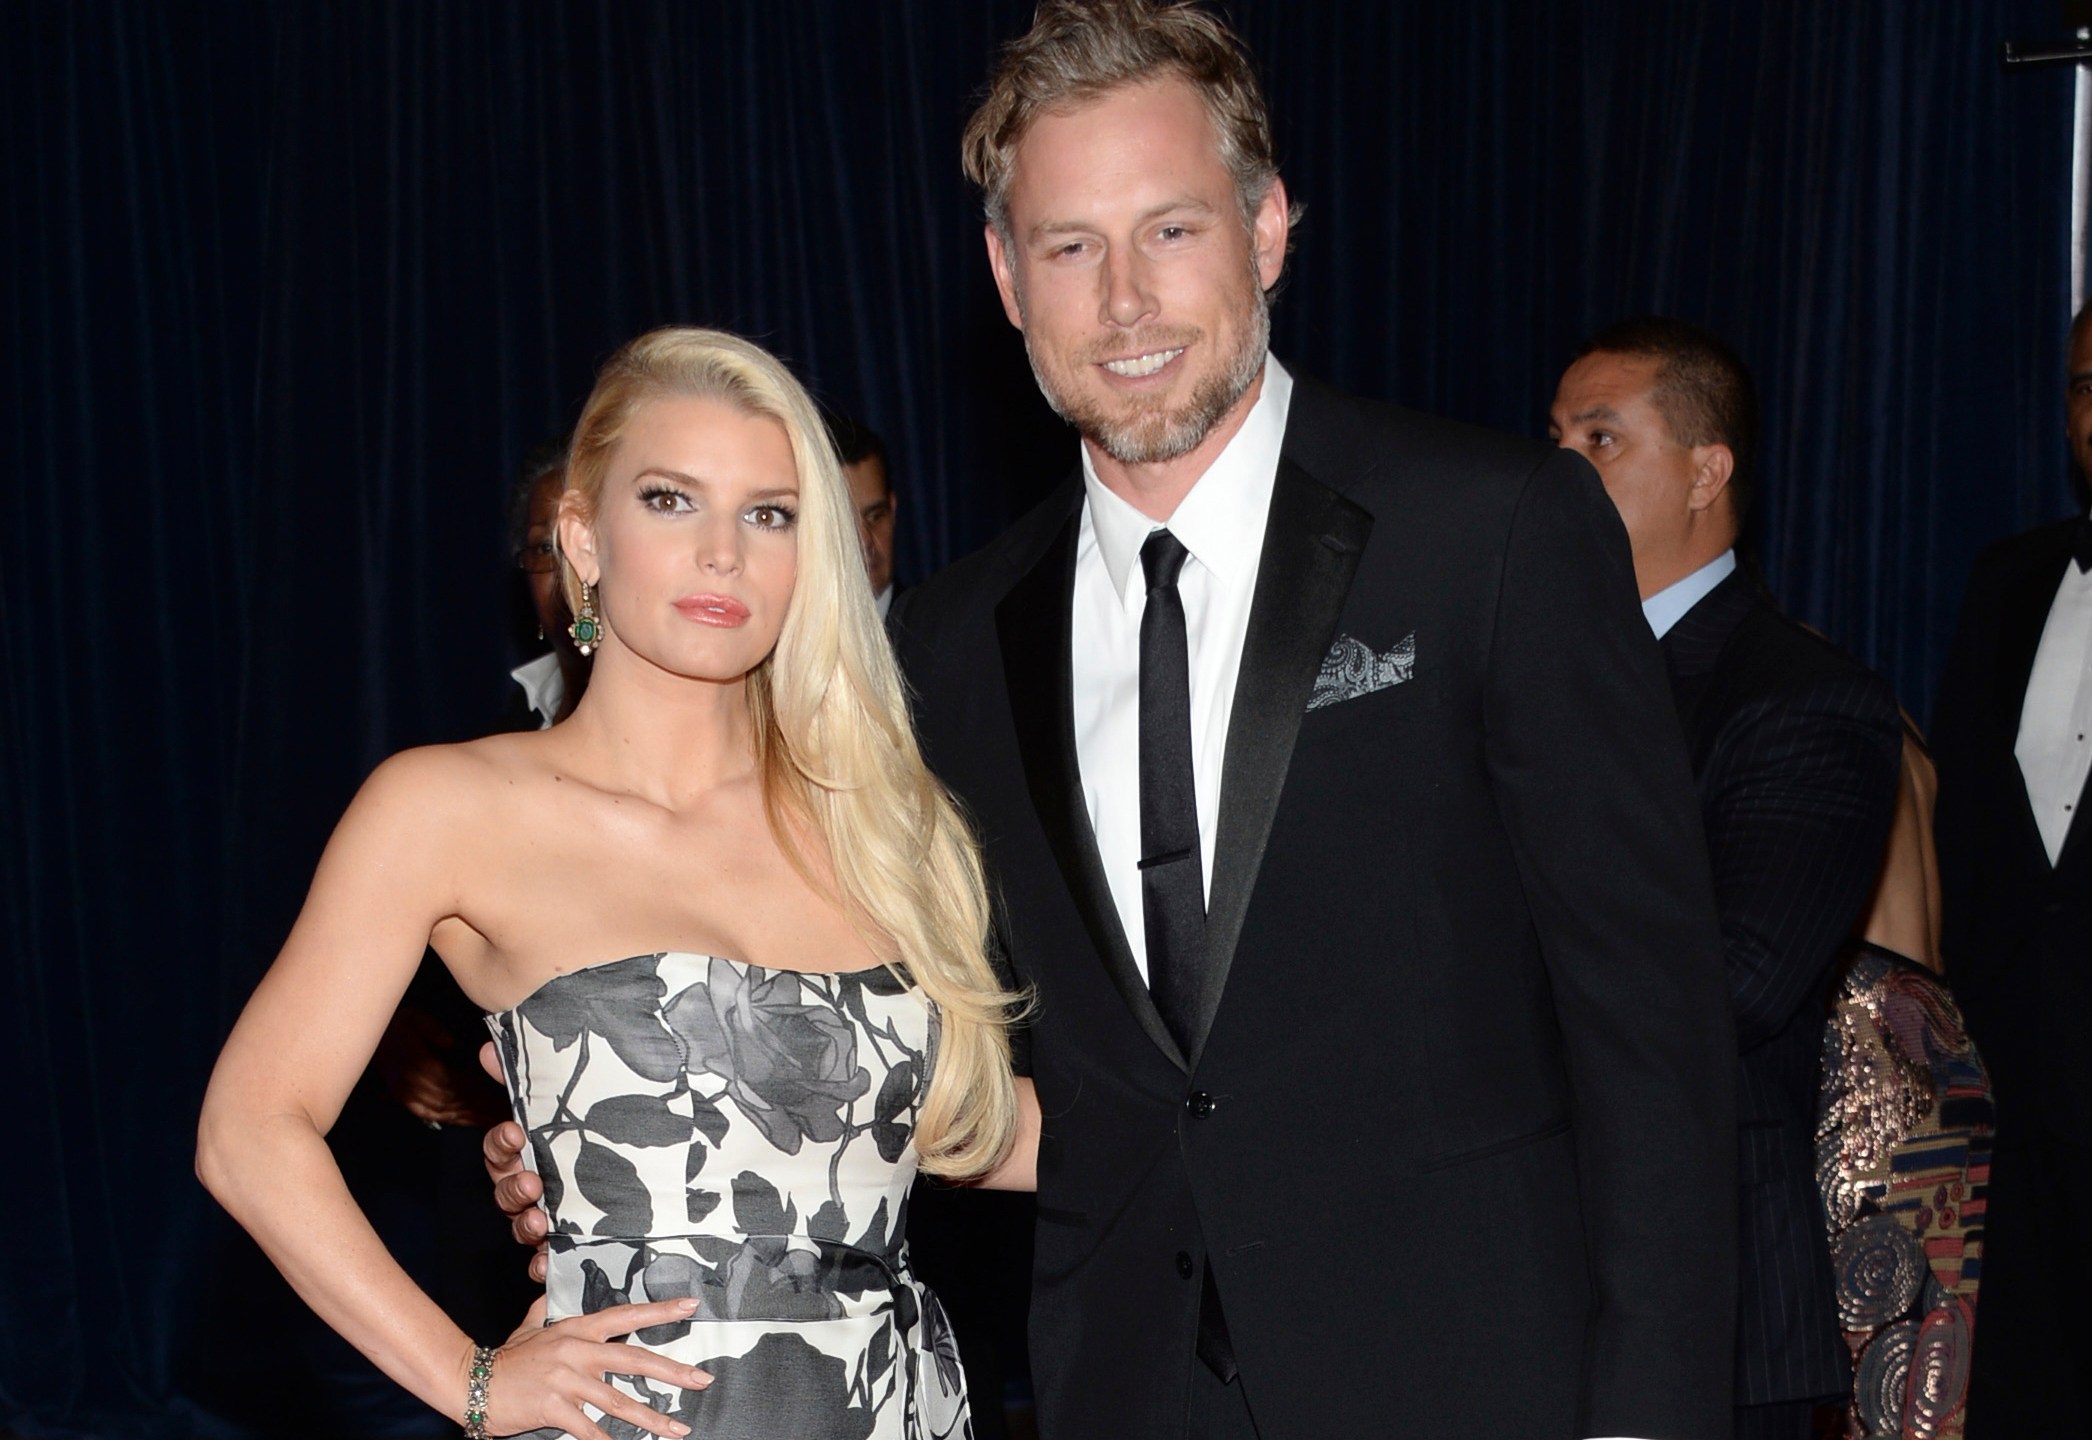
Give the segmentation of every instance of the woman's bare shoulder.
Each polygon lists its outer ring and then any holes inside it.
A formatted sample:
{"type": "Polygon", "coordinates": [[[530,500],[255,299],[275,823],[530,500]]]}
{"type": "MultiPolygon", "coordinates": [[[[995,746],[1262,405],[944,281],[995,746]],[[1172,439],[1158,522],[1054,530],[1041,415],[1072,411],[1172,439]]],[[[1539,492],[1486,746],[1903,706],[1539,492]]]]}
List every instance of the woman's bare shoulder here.
{"type": "Polygon", "coordinates": [[[365,781],[351,808],[351,815],[361,811],[374,819],[410,819],[421,824],[451,816],[483,816],[515,792],[520,783],[545,773],[550,766],[539,734],[529,733],[497,735],[460,743],[428,745],[397,752],[379,764],[365,781]]]}

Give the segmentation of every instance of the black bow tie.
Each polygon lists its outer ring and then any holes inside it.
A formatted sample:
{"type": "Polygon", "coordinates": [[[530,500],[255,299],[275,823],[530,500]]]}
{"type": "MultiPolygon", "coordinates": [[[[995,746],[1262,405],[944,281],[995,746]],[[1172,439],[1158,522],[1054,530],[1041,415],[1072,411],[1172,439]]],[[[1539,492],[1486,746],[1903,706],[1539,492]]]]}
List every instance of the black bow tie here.
{"type": "Polygon", "coordinates": [[[2078,520],[2073,554],[2079,572],[2092,572],[2092,514],[2078,520]]]}

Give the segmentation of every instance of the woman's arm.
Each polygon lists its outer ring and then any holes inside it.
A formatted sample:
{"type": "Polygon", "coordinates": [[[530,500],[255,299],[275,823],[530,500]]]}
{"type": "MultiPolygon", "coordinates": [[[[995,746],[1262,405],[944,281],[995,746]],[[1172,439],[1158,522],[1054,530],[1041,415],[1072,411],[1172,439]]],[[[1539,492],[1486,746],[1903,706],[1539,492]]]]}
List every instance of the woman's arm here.
{"type": "MultiPolygon", "coordinates": [[[[325,1139],[407,985],[436,922],[462,912],[456,881],[472,832],[474,762],[455,750],[427,750],[397,756],[372,775],[331,838],[292,934],[231,1032],[211,1079],[199,1127],[197,1175],[256,1240],[312,1310],[405,1388],[447,1416],[463,1414],[474,1344],[398,1267],[352,1198],[325,1139]]],[[[607,1368],[687,1387],[707,1383],[704,1373],[632,1346],[608,1346],[608,1336],[686,1316],[693,1302],[671,1301],[524,1329],[505,1347],[490,1388],[487,1433],[501,1435],[552,1423],[588,1440],[608,1439],[578,1408],[583,1400],[657,1435],[682,1435],[688,1428],[615,1392],[601,1379],[607,1368]]]]}
{"type": "Polygon", "coordinates": [[[1937,853],[1933,837],[1933,815],[1937,793],[1936,770],[1928,754],[1907,729],[1903,745],[1902,767],[1895,814],[1870,906],[1862,918],[1862,939],[1907,957],[1938,974],[1942,969],[1939,944],[1940,900],[1937,853]]]}

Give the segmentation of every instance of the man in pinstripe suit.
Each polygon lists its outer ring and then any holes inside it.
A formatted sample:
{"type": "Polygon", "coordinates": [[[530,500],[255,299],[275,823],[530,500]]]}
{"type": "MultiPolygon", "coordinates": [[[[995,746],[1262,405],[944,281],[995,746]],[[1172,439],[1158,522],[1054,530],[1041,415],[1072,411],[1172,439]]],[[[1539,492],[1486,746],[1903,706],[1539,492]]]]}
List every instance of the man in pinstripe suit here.
{"type": "Polygon", "coordinates": [[[1740,1214],[1736,1395],[1738,1440],[1808,1436],[1813,1406],[1845,1391],[1848,1363],[1840,1341],[1824,1222],[1814,1180],[1812,1137],[1825,1000],[1837,955],[1858,921],[1878,873],[1895,803],[1901,738],[1896,700],[1886,683],[1843,652],[1782,614],[1754,576],[1738,568],[1734,549],[1749,500],[1756,406],[1749,373],[1724,343],[1684,322],[1650,317],[1610,326],[1586,343],[1560,383],[1550,421],[1551,438],[1591,459],[1627,526],[1644,610],[1660,641],[1688,742],[1713,864],[1737,1040],[1740,1214]]]}

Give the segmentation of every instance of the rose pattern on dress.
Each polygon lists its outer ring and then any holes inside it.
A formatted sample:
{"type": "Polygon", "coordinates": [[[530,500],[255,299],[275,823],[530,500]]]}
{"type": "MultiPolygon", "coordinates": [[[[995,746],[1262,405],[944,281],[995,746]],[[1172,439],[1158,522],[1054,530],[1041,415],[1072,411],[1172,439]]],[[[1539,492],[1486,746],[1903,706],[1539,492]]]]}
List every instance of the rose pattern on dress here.
{"type": "Polygon", "coordinates": [[[686,1047],[686,1066],[693,1072],[726,1080],[726,1096],[784,1153],[796,1154],[804,1138],[827,1144],[843,1133],[842,1109],[870,1089],[870,1073],[857,1063],[855,1032],[848,1016],[832,1006],[802,999],[801,976],[787,972],[740,971],[726,961],[713,959],[706,983],[689,986],[661,1009],[668,1028],[686,1047]]]}
{"type": "MultiPolygon", "coordinates": [[[[780,971],[669,951],[566,972],[490,1022],[551,1218],[549,1295],[554,1318],[629,1302],[696,1296],[697,1316],[630,1337],[714,1372],[709,1390],[685,1392],[620,1375],[612,1383],[717,1440],[779,1435],[915,1440],[971,1435],[963,1375],[942,1305],[909,1274],[904,1232],[915,1117],[936,1060],[936,1012],[908,983],[883,968],[839,975],[780,971]]],[[[600,1422],[611,1436],[642,1433],[618,1421],[600,1422]]]]}

